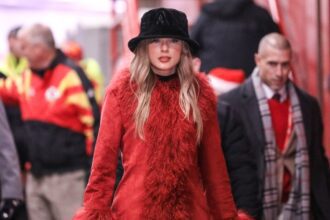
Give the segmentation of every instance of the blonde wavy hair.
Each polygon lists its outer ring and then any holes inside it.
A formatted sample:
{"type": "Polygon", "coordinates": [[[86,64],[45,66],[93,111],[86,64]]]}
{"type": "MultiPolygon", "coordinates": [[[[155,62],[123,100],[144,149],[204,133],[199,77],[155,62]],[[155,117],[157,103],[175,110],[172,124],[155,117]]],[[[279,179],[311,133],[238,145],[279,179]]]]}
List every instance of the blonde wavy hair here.
{"type": "MultiPolygon", "coordinates": [[[[147,46],[151,40],[144,40],[140,42],[135,51],[135,56],[132,61],[130,66],[131,78],[130,77],[131,83],[135,83],[138,88],[134,91],[137,98],[137,107],[134,113],[136,132],[141,139],[144,139],[144,125],[150,113],[150,104],[151,94],[155,84],[157,76],[151,71],[150,62],[148,57],[147,46]]],[[[200,142],[203,131],[203,123],[201,113],[198,104],[199,85],[194,70],[192,62],[192,56],[188,44],[182,41],[183,45],[181,57],[177,67],[177,72],[180,82],[181,87],[179,97],[179,104],[187,120],[191,116],[196,125],[197,133],[196,135],[198,144],[200,142]]]]}

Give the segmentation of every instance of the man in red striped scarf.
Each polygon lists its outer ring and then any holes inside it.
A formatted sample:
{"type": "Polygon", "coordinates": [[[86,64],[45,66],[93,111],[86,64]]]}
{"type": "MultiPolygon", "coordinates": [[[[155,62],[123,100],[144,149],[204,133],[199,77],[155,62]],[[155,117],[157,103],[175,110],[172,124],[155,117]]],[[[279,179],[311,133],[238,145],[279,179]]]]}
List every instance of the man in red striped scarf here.
{"type": "Polygon", "coordinates": [[[222,95],[219,99],[227,101],[241,116],[257,162],[260,187],[259,198],[263,203],[263,208],[259,218],[269,220],[314,219],[323,220],[330,219],[330,187],[329,164],[325,156],[322,141],[323,131],[321,113],[317,100],[300,89],[289,79],[292,51],[289,41],[283,36],[277,33],[272,33],[265,36],[260,42],[258,52],[255,56],[257,67],[249,79],[238,88],[222,95]]]}

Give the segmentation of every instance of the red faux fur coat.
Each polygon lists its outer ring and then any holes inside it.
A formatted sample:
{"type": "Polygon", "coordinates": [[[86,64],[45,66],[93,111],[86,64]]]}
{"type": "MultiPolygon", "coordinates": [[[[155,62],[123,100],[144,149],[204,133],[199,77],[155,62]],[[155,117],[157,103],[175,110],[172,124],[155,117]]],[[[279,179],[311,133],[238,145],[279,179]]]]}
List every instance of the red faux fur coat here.
{"type": "Polygon", "coordinates": [[[136,107],[136,98],[132,91],[129,79],[129,74],[126,70],[108,89],[102,112],[101,125],[97,142],[90,179],[84,197],[84,206],[76,215],[74,219],[79,220],[182,220],[208,220],[233,219],[237,218],[237,213],[231,193],[230,182],[227,174],[225,162],[221,149],[220,140],[220,134],[217,122],[215,96],[204,75],[197,75],[200,88],[199,99],[199,105],[203,119],[203,134],[200,146],[196,146],[196,127],[190,120],[185,119],[179,104],[179,94],[180,86],[179,79],[175,78],[168,81],[157,81],[152,93],[149,117],[145,124],[144,136],[145,140],[138,138],[135,132],[133,114],[136,107]],[[114,192],[117,158],[118,152],[122,153],[124,172],[122,179],[116,191],[114,192]]]}

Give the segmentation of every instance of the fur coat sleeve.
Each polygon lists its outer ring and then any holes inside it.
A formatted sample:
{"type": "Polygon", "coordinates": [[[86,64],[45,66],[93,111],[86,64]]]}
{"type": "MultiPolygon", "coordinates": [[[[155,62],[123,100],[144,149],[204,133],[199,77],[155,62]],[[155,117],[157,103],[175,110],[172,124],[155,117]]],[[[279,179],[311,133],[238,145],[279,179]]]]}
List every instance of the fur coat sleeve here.
{"type": "Polygon", "coordinates": [[[227,168],[221,147],[220,131],[217,119],[216,108],[216,99],[210,87],[205,84],[208,82],[201,79],[201,89],[205,90],[201,93],[201,96],[207,96],[207,98],[200,98],[200,100],[208,100],[208,103],[200,102],[204,122],[203,129],[203,135],[201,141],[199,156],[199,161],[203,183],[205,188],[207,198],[212,215],[215,220],[226,219],[233,219],[237,212],[235,206],[233,206],[234,202],[231,192],[230,181],[227,172],[227,168]],[[204,91],[209,89],[210,91],[204,91]]]}
{"type": "Polygon", "coordinates": [[[117,157],[119,150],[122,133],[122,126],[120,112],[114,92],[110,90],[107,93],[102,111],[101,124],[96,145],[91,173],[91,175],[85,192],[83,208],[79,210],[74,218],[76,220],[112,220],[110,206],[112,202],[115,181],[117,162],[117,157]]]}

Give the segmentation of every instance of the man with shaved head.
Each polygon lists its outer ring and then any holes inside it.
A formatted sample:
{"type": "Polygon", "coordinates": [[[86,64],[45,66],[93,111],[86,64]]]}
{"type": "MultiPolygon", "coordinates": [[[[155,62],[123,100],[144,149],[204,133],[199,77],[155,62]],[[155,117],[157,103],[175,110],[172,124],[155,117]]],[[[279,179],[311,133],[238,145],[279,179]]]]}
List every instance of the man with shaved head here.
{"type": "Polygon", "coordinates": [[[92,152],[93,134],[93,124],[94,120],[91,105],[79,74],[81,69],[65,56],[61,51],[56,48],[54,37],[50,28],[41,24],[36,24],[28,27],[24,27],[19,31],[18,36],[21,42],[23,56],[28,60],[29,69],[24,72],[20,81],[9,78],[0,80],[0,96],[4,99],[8,99],[19,104],[27,130],[26,137],[29,159],[26,187],[27,206],[30,220],[67,220],[72,218],[76,210],[81,206],[87,173],[92,152]]]}
{"type": "Polygon", "coordinates": [[[259,219],[272,220],[311,219],[330,220],[330,177],[329,164],[325,156],[322,140],[323,134],[323,128],[320,108],[317,100],[300,89],[290,80],[292,51],[289,41],[283,36],[277,33],[271,33],[262,38],[259,44],[258,52],[255,56],[256,67],[251,76],[240,87],[220,96],[219,100],[227,101],[241,116],[249,140],[251,144],[257,165],[259,184],[259,191],[258,196],[264,207],[260,211],[259,219]]]}

